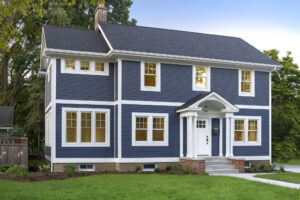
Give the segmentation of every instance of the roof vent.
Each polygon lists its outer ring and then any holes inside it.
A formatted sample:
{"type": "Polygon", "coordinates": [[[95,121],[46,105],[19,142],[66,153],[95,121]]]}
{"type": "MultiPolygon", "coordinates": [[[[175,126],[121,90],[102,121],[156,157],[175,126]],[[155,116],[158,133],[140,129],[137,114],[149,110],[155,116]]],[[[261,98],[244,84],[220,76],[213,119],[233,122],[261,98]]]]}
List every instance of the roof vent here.
{"type": "Polygon", "coordinates": [[[104,4],[105,3],[99,3],[98,6],[95,11],[95,27],[94,27],[96,31],[98,28],[98,23],[101,22],[106,22],[107,20],[108,7],[107,9],[104,4]]]}

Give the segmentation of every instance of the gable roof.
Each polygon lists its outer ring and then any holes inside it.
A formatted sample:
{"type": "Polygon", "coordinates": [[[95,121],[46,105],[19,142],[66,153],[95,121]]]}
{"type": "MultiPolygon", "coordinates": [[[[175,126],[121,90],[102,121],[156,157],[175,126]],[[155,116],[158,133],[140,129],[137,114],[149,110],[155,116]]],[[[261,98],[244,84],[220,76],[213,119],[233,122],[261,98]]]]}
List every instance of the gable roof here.
{"type": "Polygon", "coordinates": [[[164,54],[180,56],[184,56],[204,58],[224,60],[246,62],[276,65],[278,64],[254,47],[240,38],[217,35],[199,33],[183,31],[165,29],[148,27],[127,25],[112,23],[105,23],[101,22],[100,25],[110,43],[114,50],[119,50],[141,52],[164,54]]]}
{"type": "Polygon", "coordinates": [[[99,31],[92,30],[88,29],[82,29],[62,27],[55,26],[49,25],[43,25],[45,37],[46,47],[52,49],[68,50],[79,51],[93,52],[100,53],[106,53],[110,50],[103,37],[99,31]]]}

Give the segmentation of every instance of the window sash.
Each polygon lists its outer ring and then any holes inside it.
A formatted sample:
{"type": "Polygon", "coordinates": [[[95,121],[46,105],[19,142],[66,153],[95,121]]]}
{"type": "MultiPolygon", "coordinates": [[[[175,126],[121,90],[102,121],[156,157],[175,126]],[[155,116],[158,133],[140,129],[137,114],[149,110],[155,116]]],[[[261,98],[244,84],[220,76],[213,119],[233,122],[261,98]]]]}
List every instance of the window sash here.
{"type": "Polygon", "coordinates": [[[80,63],[80,70],[83,71],[89,71],[90,69],[90,62],[89,61],[81,60],[80,63]]]}
{"type": "Polygon", "coordinates": [[[194,82],[195,80],[195,86],[199,88],[206,88],[207,86],[207,71],[208,71],[207,67],[201,66],[196,66],[195,78],[194,82]]]}
{"type": "Polygon", "coordinates": [[[147,87],[156,87],[156,79],[157,71],[157,67],[155,63],[144,63],[144,86],[147,87]]]}
{"type": "Polygon", "coordinates": [[[234,137],[234,143],[237,144],[242,144],[242,143],[246,145],[249,144],[259,144],[261,140],[261,132],[260,134],[261,128],[261,119],[257,117],[251,117],[249,118],[235,118],[233,123],[234,137]],[[243,122],[243,124],[240,123],[243,122]]]}
{"type": "Polygon", "coordinates": [[[68,70],[75,70],[75,60],[66,59],[65,62],[65,69],[68,70]]]}
{"type": "Polygon", "coordinates": [[[254,96],[255,94],[255,79],[254,74],[255,76],[255,71],[243,70],[239,70],[239,95],[242,96],[254,96]]]}

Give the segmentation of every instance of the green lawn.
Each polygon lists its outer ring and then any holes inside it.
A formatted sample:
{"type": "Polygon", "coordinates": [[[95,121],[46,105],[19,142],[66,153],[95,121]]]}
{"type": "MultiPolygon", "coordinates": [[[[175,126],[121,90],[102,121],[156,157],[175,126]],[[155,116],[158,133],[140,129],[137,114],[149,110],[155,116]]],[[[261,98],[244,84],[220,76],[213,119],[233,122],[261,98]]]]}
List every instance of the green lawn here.
{"type": "Polygon", "coordinates": [[[296,165],[300,165],[300,159],[291,159],[293,160],[289,160],[288,162],[275,162],[275,164],[283,164],[296,165]]]}
{"type": "Polygon", "coordinates": [[[273,174],[257,175],[256,177],[268,179],[283,181],[288,182],[300,184],[300,173],[275,173],[277,174],[273,174]]]}
{"type": "Polygon", "coordinates": [[[82,200],[97,199],[102,200],[106,199],[110,200],[123,199],[151,200],[166,199],[198,199],[213,200],[217,199],[240,200],[252,200],[256,199],[271,200],[298,199],[299,191],[295,189],[291,189],[255,182],[235,178],[201,175],[187,175],[183,176],[177,175],[157,175],[153,174],[149,175],[139,175],[114,174],[110,175],[97,175],[86,177],[76,178],[60,181],[30,182],[17,182],[0,180],[0,199],[6,200],[15,199],[25,200],[69,199],[67,200],[75,199],[82,200]]]}

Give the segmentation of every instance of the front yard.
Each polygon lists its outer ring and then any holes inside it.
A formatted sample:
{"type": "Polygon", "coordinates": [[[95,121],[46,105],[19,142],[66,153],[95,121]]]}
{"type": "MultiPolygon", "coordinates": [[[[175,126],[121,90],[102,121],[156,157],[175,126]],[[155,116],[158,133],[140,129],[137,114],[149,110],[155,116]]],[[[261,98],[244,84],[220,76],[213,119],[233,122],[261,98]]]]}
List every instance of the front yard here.
{"type": "Polygon", "coordinates": [[[275,173],[277,174],[272,174],[258,175],[255,177],[268,179],[282,181],[293,183],[300,184],[300,173],[275,173]]]}
{"type": "Polygon", "coordinates": [[[246,200],[262,199],[267,200],[299,199],[299,191],[292,189],[234,178],[202,175],[168,175],[146,174],[108,174],[106,175],[96,175],[78,178],[72,178],[65,180],[61,180],[38,182],[20,182],[0,180],[0,199],[6,200],[15,199],[29,200],[65,199],[76,199],[80,200],[85,199],[106,199],[110,200],[119,199],[141,199],[145,200],[149,199],[153,200],[164,199],[203,199],[207,200],[214,199],[237,200],[241,199],[246,200]]]}

